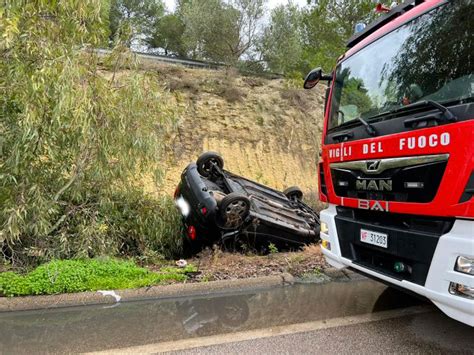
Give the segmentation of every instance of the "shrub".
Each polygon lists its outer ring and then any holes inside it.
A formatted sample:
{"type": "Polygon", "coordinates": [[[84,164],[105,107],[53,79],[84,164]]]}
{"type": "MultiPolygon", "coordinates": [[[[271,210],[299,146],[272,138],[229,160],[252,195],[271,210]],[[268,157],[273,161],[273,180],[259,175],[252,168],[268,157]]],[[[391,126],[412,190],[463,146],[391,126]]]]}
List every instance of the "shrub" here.
{"type": "Polygon", "coordinates": [[[245,95],[239,88],[226,86],[219,92],[219,96],[220,96],[230,103],[238,102],[242,101],[245,95]]]}
{"type": "Polygon", "coordinates": [[[244,77],[243,76],[242,81],[250,87],[252,88],[259,87],[263,86],[266,83],[264,79],[256,77],[244,77]]]}
{"type": "Polygon", "coordinates": [[[270,254],[273,254],[278,253],[278,248],[274,245],[276,244],[270,243],[268,246],[270,254]]]}
{"type": "Polygon", "coordinates": [[[118,247],[122,255],[133,256],[147,254],[148,250],[153,250],[168,258],[172,258],[180,255],[182,248],[182,227],[181,216],[176,208],[172,199],[167,197],[162,197],[158,199],[146,197],[140,192],[133,193],[128,191],[125,198],[121,200],[119,195],[115,201],[111,201],[103,208],[104,218],[107,222],[108,233],[113,237],[118,237],[120,241],[118,247]]]}
{"type": "Polygon", "coordinates": [[[170,91],[174,92],[175,91],[188,91],[192,93],[193,94],[197,94],[199,91],[199,87],[197,83],[191,78],[185,78],[181,79],[177,78],[169,78],[169,83],[168,81],[167,87],[170,91]]]}
{"type": "Polygon", "coordinates": [[[127,50],[118,43],[110,57],[105,60],[112,69],[112,73],[104,73],[99,66],[100,61],[95,51],[87,49],[96,47],[105,41],[103,0],[65,1],[12,1],[0,9],[0,46],[2,58],[0,68],[0,243],[1,257],[16,265],[31,265],[54,258],[142,253],[150,246],[163,252],[176,243],[177,228],[168,224],[177,222],[168,200],[153,200],[145,195],[135,178],[159,165],[164,148],[165,137],[175,126],[174,109],[169,106],[166,91],[159,87],[156,76],[133,71],[118,72],[127,50]]]}
{"type": "Polygon", "coordinates": [[[158,272],[152,272],[144,268],[138,267],[134,262],[112,259],[87,259],[83,260],[55,260],[40,266],[23,276],[13,272],[5,272],[0,275],[0,296],[17,296],[66,293],[130,288],[149,286],[167,281],[183,281],[187,279],[187,273],[196,271],[194,266],[190,265],[184,268],[176,268],[172,267],[164,268],[158,272]]]}
{"type": "Polygon", "coordinates": [[[293,106],[303,111],[307,111],[308,108],[311,101],[311,97],[308,97],[305,92],[304,93],[302,89],[292,88],[285,88],[280,91],[280,95],[282,99],[286,100],[293,106]]]}

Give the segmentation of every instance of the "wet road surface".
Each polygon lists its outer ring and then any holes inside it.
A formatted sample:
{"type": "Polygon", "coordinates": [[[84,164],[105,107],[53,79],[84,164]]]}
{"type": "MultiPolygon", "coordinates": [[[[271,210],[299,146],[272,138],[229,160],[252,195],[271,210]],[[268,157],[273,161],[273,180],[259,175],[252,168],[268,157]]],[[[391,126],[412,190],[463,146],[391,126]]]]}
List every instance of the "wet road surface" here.
{"type": "Polygon", "coordinates": [[[89,352],[103,351],[136,353],[170,351],[226,353],[269,352],[299,353],[303,352],[424,351],[455,351],[469,353],[474,352],[474,330],[445,316],[434,307],[420,300],[370,280],[361,279],[349,282],[334,282],[323,284],[298,284],[261,291],[200,297],[152,300],[122,303],[111,306],[92,306],[45,310],[0,313],[0,352],[4,353],[89,352]]]}

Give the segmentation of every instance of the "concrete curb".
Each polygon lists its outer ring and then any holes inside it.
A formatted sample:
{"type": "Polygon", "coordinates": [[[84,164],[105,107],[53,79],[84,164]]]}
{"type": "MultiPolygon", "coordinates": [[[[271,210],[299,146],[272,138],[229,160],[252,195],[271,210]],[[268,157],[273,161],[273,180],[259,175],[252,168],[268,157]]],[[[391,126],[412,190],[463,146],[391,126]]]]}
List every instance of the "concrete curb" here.
{"type": "Polygon", "coordinates": [[[216,281],[196,283],[189,283],[154,286],[146,288],[117,290],[115,291],[104,291],[102,295],[101,291],[53,295],[14,297],[13,298],[5,297],[0,297],[0,313],[4,312],[28,310],[46,309],[90,305],[114,304],[118,302],[123,302],[140,300],[211,295],[240,292],[251,289],[255,290],[288,285],[295,283],[295,278],[287,272],[279,275],[258,277],[254,278],[216,281]]]}
{"type": "Polygon", "coordinates": [[[118,302],[122,302],[152,299],[215,295],[265,289],[281,286],[291,285],[296,282],[305,283],[325,283],[333,280],[338,281],[353,281],[364,277],[347,270],[337,270],[333,268],[328,268],[323,270],[322,274],[313,276],[309,278],[298,279],[288,273],[284,273],[277,275],[252,278],[214,281],[195,283],[187,283],[153,286],[145,288],[110,291],[82,292],[78,293],[17,297],[0,297],[0,313],[4,312],[30,310],[47,309],[91,305],[112,305],[118,302]]]}

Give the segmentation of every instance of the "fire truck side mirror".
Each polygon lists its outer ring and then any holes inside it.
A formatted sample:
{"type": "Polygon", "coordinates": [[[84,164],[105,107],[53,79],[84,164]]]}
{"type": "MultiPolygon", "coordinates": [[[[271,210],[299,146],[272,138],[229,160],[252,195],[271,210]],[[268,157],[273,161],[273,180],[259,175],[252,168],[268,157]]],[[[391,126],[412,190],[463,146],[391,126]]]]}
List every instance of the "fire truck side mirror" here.
{"type": "Polygon", "coordinates": [[[304,81],[304,86],[303,84],[304,89],[311,89],[315,87],[318,83],[320,80],[331,81],[332,79],[332,75],[324,75],[321,68],[315,68],[308,73],[304,81]]]}

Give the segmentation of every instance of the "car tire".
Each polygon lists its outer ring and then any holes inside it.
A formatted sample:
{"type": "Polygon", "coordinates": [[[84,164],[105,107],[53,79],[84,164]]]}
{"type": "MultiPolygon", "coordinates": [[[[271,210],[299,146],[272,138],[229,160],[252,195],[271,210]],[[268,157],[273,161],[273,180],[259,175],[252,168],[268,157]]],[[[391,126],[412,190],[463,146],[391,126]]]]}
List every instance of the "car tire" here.
{"type": "Polygon", "coordinates": [[[224,166],[224,161],[222,157],[218,153],[214,152],[206,152],[199,156],[196,162],[197,166],[198,173],[202,176],[207,178],[211,176],[212,172],[212,165],[215,164],[222,170],[224,166]]]}
{"type": "Polygon", "coordinates": [[[297,186],[293,186],[284,190],[283,192],[288,199],[291,200],[302,200],[303,198],[303,194],[302,190],[298,187],[297,186]]]}
{"type": "Polygon", "coordinates": [[[218,299],[214,307],[217,311],[219,321],[224,328],[230,329],[234,329],[239,328],[242,324],[248,320],[249,316],[249,307],[247,302],[243,299],[235,297],[236,298],[224,298],[218,299]]]}
{"type": "Polygon", "coordinates": [[[238,193],[230,193],[223,198],[220,203],[219,208],[219,212],[221,217],[224,222],[225,227],[238,229],[242,225],[249,214],[250,210],[250,200],[245,196],[238,193]]]}

